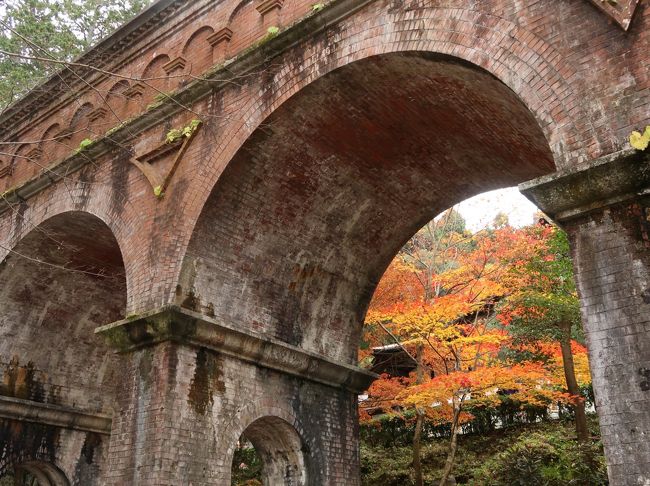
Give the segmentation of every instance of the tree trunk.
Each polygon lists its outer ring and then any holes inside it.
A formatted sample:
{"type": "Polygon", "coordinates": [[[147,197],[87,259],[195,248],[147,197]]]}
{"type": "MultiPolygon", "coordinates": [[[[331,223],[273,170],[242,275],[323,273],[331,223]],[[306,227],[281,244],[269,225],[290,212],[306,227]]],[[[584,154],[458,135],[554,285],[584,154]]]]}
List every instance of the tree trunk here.
{"type": "MultiPolygon", "coordinates": [[[[416,407],[416,423],[413,441],[413,458],[414,480],[415,486],[423,486],[423,480],[421,464],[421,435],[424,418],[424,413],[416,407]]],[[[416,350],[416,384],[422,384],[424,376],[424,371],[422,363],[423,357],[423,345],[419,344],[416,350]]]]}
{"type": "Polygon", "coordinates": [[[421,434],[424,416],[419,410],[416,410],[417,417],[413,442],[413,458],[414,480],[415,486],[423,486],[423,478],[421,464],[421,434]]]}
{"type": "Polygon", "coordinates": [[[446,486],[448,480],[454,465],[455,456],[457,449],[457,439],[459,428],[459,423],[458,425],[461,409],[461,402],[454,409],[453,420],[452,418],[451,438],[449,452],[446,460],[439,486],[446,486]]]}
{"type": "MultiPolygon", "coordinates": [[[[571,346],[571,325],[562,325],[562,335],[560,343],[563,361],[563,367],[568,391],[571,395],[581,397],[580,389],[575,374],[575,370],[571,346]]],[[[584,400],[580,399],[573,405],[575,416],[575,423],[578,442],[585,442],[589,440],[589,433],[587,423],[584,400]]]]}

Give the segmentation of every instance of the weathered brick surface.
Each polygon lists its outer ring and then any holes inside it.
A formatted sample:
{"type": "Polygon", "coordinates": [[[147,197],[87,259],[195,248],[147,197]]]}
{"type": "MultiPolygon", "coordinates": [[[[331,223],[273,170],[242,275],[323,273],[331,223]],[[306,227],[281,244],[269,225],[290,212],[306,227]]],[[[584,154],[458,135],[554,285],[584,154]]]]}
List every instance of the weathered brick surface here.
{"type": "Polygon", "coordinates": [[[610,480],[612,484],[645,485],[650,483],[650,370],[650,271],[650,241],[648,237],[648,200],[637,203],[620,205],[568,224],[572,242],[582,309],[590,355],[593,382],[605,450],[608,460],[610,480]]]}
{"type": "Polygon", "coordinates": [[[358,484],[358,468],[356,396],[348,392],[300,380],[200,348],[167,343],[139,351],[130,356],[131,371],[122,382],[124,389],[122,405],[114,420],[106,484],[156,484],[163,485],[190,484],[196,485],[229,484],[233,452],[238,440],[250,425],[266,418],[280,419],[287,427],[268,426],[256,432],[255,428],[248,430],[250,440],[262,447],[269,442],[261,433],[276,434],[275,443],[285,441],[288,427],[299,437],[303,448],[307,482],[298,484],[347,485],[358,484]]]}
{"type": "MultiPolygon", "coordinates": [[[[51,218],[44,224],[30,231],[14,248],[18,254],[9,255],[0,266],[0,402],[6,397],[64,407],[111,416],[113,412],[116,384],[121,375],[121,363],[106,344],[93,334],[94,327],[108,319],[118,319],[123,316],[126,300],[123,265],[117,244],[110,230],[100,220],[83,213],[67,213],[51,218]],[[61,265],[77,268],[78,272],[62,270],[61,265]],[[38,260],[48,261],[48,265],[39,265],[38,260]]],[[[98,485],[103,474],[109,436],[34,423],[1,419],[0,424],[0,477],[10,468],[31,461],[55,463],[66,475],[73,485],[98,485]]]]}
{"type": "Polygon", "coordinates": [[[17,254],[12,254],[4,261],[0,270],[0,300],[3,310],[0,316],[0,360],[3,376],[0,386],[0,394],[39,402],[73,406],[92,412],[112,412],[113,391],[118,371],[118,361],[105,343],[93,335],[94,328],[108,318],[114,320],[123,317],[126,298],[123,270],[119,249],[109,229],[96,218],[68,213],[50,219],[47,223],[32,231],[15,247],[17,254]],[[68,271],[61,269],[64,264],[78,271],[68,271]],[[39,265],[37,260],[46,261],[49,265],[39,265]]]}
{"type": "MultiPolygon", "coordinates": [[[[177,484],[189,477],[199,485],[227,481],[231,448],[244,427],[270,408],[240,418],[245,403],[268,403],[318,454],[312,475],[316,484],[355,484],[357,460],[353,397],[225,358],[222,390],[212,390],[198,413],[191,383],[198,366],[195,349],[166,345],[115,358],[89,335],[93,326],[172,303],[348,363],[353,362],[364,308],[386,264],[404,241],[437,211],[478,192],[519,182],[622,149],[630,131],[650,123],[650,78],[648,68],[650,5],[641,1],[626,32],[587,1],[442,0],[337,0],[314,14],[311,0],[283,1],[282,8],[260,15],[259,1],[203,0],[194,2],[163,0],[152,11],[83,58],[130,80],[85,71],[84,76],[97,90],[87,89],[70,74],[71,90],[57,91],[55,80],[0,116],[4,155],[0,159],[0,258],[12,249],[51,258],[58,243],[42,235],[56,225],[57,237],[81,246],[82,264],[94,266],[108,254],[113,274],[124,274],[123,282],[116,286],[8,257],[2,267],[0,361],[7,367],[16,353],[22,371],[31,360],[42,390],[25,398],[61,397],[60,403],[96,411],[109,411],[119,398],[109,460],[111,484],[127,484],[149,476],[160,484],[177,484]],[[162,148],[169,129],[182,127],[195,117],[204,123],[185,153],[162,199],[155,198],[151,184],[129,160],[162,148]],[[130,116],[135,117],[86,152],[69,156],[83,138],[98,138],[130,116]],[[179,89],[178,98],[150,106],[158,92],[179,89]],[[130,372],[115,379],[115,362],[130,366],[130,372]],[[275,38],[265,38],[269,25],[287,29],[275,38]],[[50,357],[42,342],[67,352],[50,357]],[[204,81],[197,78],[215,65],[204,81]],[[107,232],[116,238],[107,247],[107,232]]],[[[587,319],[594,327],[607,315],[597,347],[629,330],[640,333],[640,320],[616,327],[623,299],[639,299],[638,282],[622,281],[643,267],[615,255],[615,248],[633,248],[619,217],[593,231],[604,232],[603,250],[620,271],[594,276],[589,251],[577,252],[586,269],[585,306],[601,310],[587,319]]],[[[584,223],[575,232],[596,248],[601,244],[584,223]]],[[[611,345],[613,362],[625,366],[619,345],[611,345]]],[[[602,390],[612,377],[596,374],[596,387],[602,390]]],[[[152,164],[168,169],[174,158],[169,155],[152,164]]],[[[613,438],[625,420],[608,423],[613,438]]],[[[642,396],[630,389],[630,395],[639,405],[642,396]]],[[[608,404],[606,391],[596,392],[608,404]]]]}
{"type": "Polygon", "coordinates": [[[361,61],[305,88],[300,97],[287,101],[240,149],[221,176],[194,229],[178,289],[181,304],[349,363],[355,360],[364,305],[385,268],[405,239],[444,208],[484,189],[509,186],[553,170],[552,156],[535,122],[510,91],[486,73],[436,57],[391,55],[361,61]],[[350,116],[341,116],[340,106],[347,106],[350,116]],[[463,130],[472,126],[470,135],[463,130]]]}
{"type": "MultiPolygon", "coordinates": [[[[524,5],[507,2],[482,2],[471,7],[452,1],[421,8],[417,2],[397,3],[375,1],[321,33],[306,40],[194,106],[193,113],[180,114],[120,145],[139,154],[161,143],[169,128],[181,125],[198,113],[206,122],[206,129],[182,162],[164,201],[156,201],[142,174],[128,163],[129,156],[112,153],[92,163],[90,187],[83,190],[101,206],[111,200],[114,213],[132,204],[136,214],[128,219],[118,214],[116,219],[132,233],[128,240],[117,237],[124,252],[137,252],[132,258],[125,254],[129,283],[129,308],[141,310],[173,298],[184,251],[200,212],[225,167],[252,132],[285,100],[328,72],[370,56],[392,52],[417,51],[442,53],[482,66],[510,87],[532,112],[551,145],[556,164],[562,166],[613,151],[623,145],[630,130],[648,123],[648,75],[645,69],[648,43],[647,19],[650,14],[647,5],[640,5],[627,34],[586,2],[536,2],[524,5]],[[156,248],[156,255],[147,255],[143,246],[156,248]]],[[[146,48],[175,59],[185,43],[200,23],[198,15],[230,15],[235,6],[200,9],[201,3],[192,3],[193,7],[170,16],[162,29],[172,28],[178,20],[185,28],[161,35],[153,42],[153,33],[134,43],[128,53],[134,60],[146,48]]],[[[57,189],[31,198],[28,211],[38,213],[54,205],[55,200],[69,198],[63,183],[57,189]]],[[[297,19],[310,9],[298,2],[286,2],[281,11],[287,13],[287,19],[297,19]]],[[[37,140],[41,137],[36,110],[24,126],[31,127],[37,140]]],[[[13,239],[12,218],[4,214],[3,233],[13,239]]],[[[8,140],[28,139],[27,134],[5,131],[8,140]]],[[[15,185],[21,178],[12,176],[2,180],[6,187],[15,185]]],[[[125,73],[141,73],[145,66],[129,71],[124,64],[125,73]]],[[[205,19],[209,25],[221,25],[223,21],[205,19]]],[[[244,48],[244,42],[237,49],[233,43],[232,55],[244,48]]],[[[350,116],[344,107],[340,108],[341,117],[350,116]]],[[[259,32],[263,36],[264,28],[253,22],[259,32]]],[[[124,116],[138,113],[134,106],[124,116]]],[[[460,128],[469,132],[473,126],[460,128]]],[[[40,165],[53,161],[43,159],[40,165]]],[[[72,113],[62,118],[69,121],[72,113]]]]}
{"type": "Polygon", "coordinates": [[[0,419],[0,477],[11,471],[15,466],[30,463],[54,464],[71,485],[82,486],[93,486],[102,484],[102,478],[106,473],[106,464],[109,442],[108,436],[94,433],[77,431],[44,425],[4,419],[0,419]]]}

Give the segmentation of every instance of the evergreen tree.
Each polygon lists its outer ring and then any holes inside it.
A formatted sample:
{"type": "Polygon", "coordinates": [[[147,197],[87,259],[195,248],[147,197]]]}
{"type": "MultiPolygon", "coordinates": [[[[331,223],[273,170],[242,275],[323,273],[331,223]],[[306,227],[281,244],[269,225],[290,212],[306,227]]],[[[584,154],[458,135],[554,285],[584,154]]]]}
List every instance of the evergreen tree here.
{"type": "Polygon", "coordinates": [[[60,64],[49,63],[41,59],[53,59],[61,61],[71,61],[123,24],[143,9],[151,0],[8,0],[0,9],[0,51],[5,52],[0,54],[0,110],[10,104],[44,78],[61,68],[60,64]]]}

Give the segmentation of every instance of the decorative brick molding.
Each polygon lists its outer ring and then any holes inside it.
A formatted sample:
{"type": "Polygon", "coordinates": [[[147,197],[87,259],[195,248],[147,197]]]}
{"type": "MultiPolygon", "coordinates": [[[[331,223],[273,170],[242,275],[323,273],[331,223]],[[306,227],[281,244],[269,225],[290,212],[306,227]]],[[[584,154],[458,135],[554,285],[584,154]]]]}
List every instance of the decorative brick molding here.
{"type": "Polygon", "coordinates": [[[41,148],[37,146],[28,151],[25,155],[29,161],[34,161],[38,160],[42,157],[43,153],[43,152],[41,148]]]}
{"type": "Polygon", "coordinates": [[[167,306],[136,317],[120,321],[97,328],[94,333],[104,336],[113,347],[124,353],[143,347],[169,341],[195,346],[200,346],[237,359],[325,385],[342,388],[358,393],[364,392],[377,376],[373,373],[354,366],[336,362],[324,357],[280,341],[229,326],[212,318],[175,306],[167,306]]]}
{"type": "Polygon", "coordinates": [[[170,142],[167,141],[149,152],[131,159],[131,163],[140,169],[150,183],[156,195],[161,196],[168,186],[181,161],[202,125],[200,122],[191,132],[188,136],[183,134],[175,140],[170,142]],[[166,167],[159,167],[153,163],[171,155],[174,156],[172,163],[166,167]]]}
{"type": "Polygon", "coordinates": [[[161,67],[169,75],[176,71],[182,71],[185,69],[187,62],[185,58],[181,57],[176,57],[178,58],[173,59],[161,67]]]}
{"type": "Polygon", "coordinates": [[[227,27],[224,27],[207,37],[207,40],[211,46],[215,47],[224,42],[229,42],[232,37],[233,31],[227,27]]]}
{"type": "Polygon", "coordinates": [[[129,100],[138,96],[142,96],[146,89],[146,87],[143,83],[139,82],[137,82],[132,85],[126,90],[125,89],[124,94],[129,100]]]}
{"type": "Polygon", "coordinates": [[[40,403],[33,401],[4,396],[0,396],[0,417],[6,419],[50,425],[68,429],[97,433],[109,436],[111,429],[111,418],[101,414],[95,414],[64,406],[40,403]]]}
{"type": "Polygon", "coordinates": [[[559,223],[594,210],[622,202],[631,201],[639,197],[650,194],[650,153],[631,150],[617,153],[521,184],[519,190],[550,217],[559,223]]]}
{"type": "Polygon", "coordinates": [[[263,16],[272,11],[278,9],[282,8],[284,0],[262,0],[256,7],[257,11],[263,16]]]}
{"type": "Polygon", "coordinates": [[[91,122],[105,117],[108,111],[105,107],[99,107],[94,110],[88,114],[88,118],[91,122]]]}

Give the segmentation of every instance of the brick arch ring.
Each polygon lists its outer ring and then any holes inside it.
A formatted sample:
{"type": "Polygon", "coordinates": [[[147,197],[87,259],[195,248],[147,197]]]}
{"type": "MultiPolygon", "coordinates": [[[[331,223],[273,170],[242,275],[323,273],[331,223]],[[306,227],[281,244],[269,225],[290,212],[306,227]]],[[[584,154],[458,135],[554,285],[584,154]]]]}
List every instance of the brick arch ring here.
{"type": "Polygon", "coordinates": [[[6,217],[0,220],[0,233],[5,236],[0,241],[0,263],[4,260],[27,235],[41,227],[41,225],[54,217],[74,212],[81,213],[95,217],[104,223],[114,236],[123,259],[127,290],[127,308],[131,299],[131,294],[133,275],[137,274],[139,265],[135,254],[129,251],[128,239],[137,227],[137,213],[127,208],[126,217],[122,218],[112,215],[108,202],[103,198],[90,198],[88,204],[81,210],[72,196],[62,186],[44,192],[31,200],[29,206],[21,206],[12,208],[12,218],[6,217]]]}
{"type": "MultiPolygon", "coordinates": [[[[238,110],[237,122],[229,125],[216,142],[212,154],[195,177],[196,197],[186,201],[189,228],[179,236],[181,248],[187,248],[201,209],[207,201],[221,174],[242,145],[267,118],[286,101],[308,85],[336,69],[373,56],[404,52],[436,53],[459,59],[486,70],[510,88],[534,116],[546,137],[559,169],[602,153],[603,147],[598,144],[594,129],[570,83],[576,72],[554,48],[533,33],[511,22],[480,10],[465,8],[424,7],[401,14],[389,13],[382,15],[368,11],[365,22],[343,21],[336,31],[324,31],[319,34],[319,40],[295,47],[271,62],[266,83],[260,86],[258,94],[238,110]],[[586,133],[579,133],[576,120],[586,123],[586,133]],[[586,153],[585,146],[597,146],[596,153],[586,153]],[[273,65],[285,66],[272,73],[273,65]]],[[[174,272],[172,281],[178,281],[183,258],[167,271],[174,272]]],[[[173,288],[167,298],[173,300],[173,288]]]]}
{"type": "Polygon", "coordinates": [[[251,403],[239,410],[219,435],[225,439],[222,443],[226,446],[220,457],[224,457],[224,466],[230,467],[232,463],[235,449],[238,441],[249,426],[259,420],[266,418],[273,418],[280,419],[293,428],[303,444],[307,446],[311,458],[320,456],[320,450],[316,444],[308,440],[304,427],[295,414],[279,401],[266,399],[258,403],[251,403]]]}

